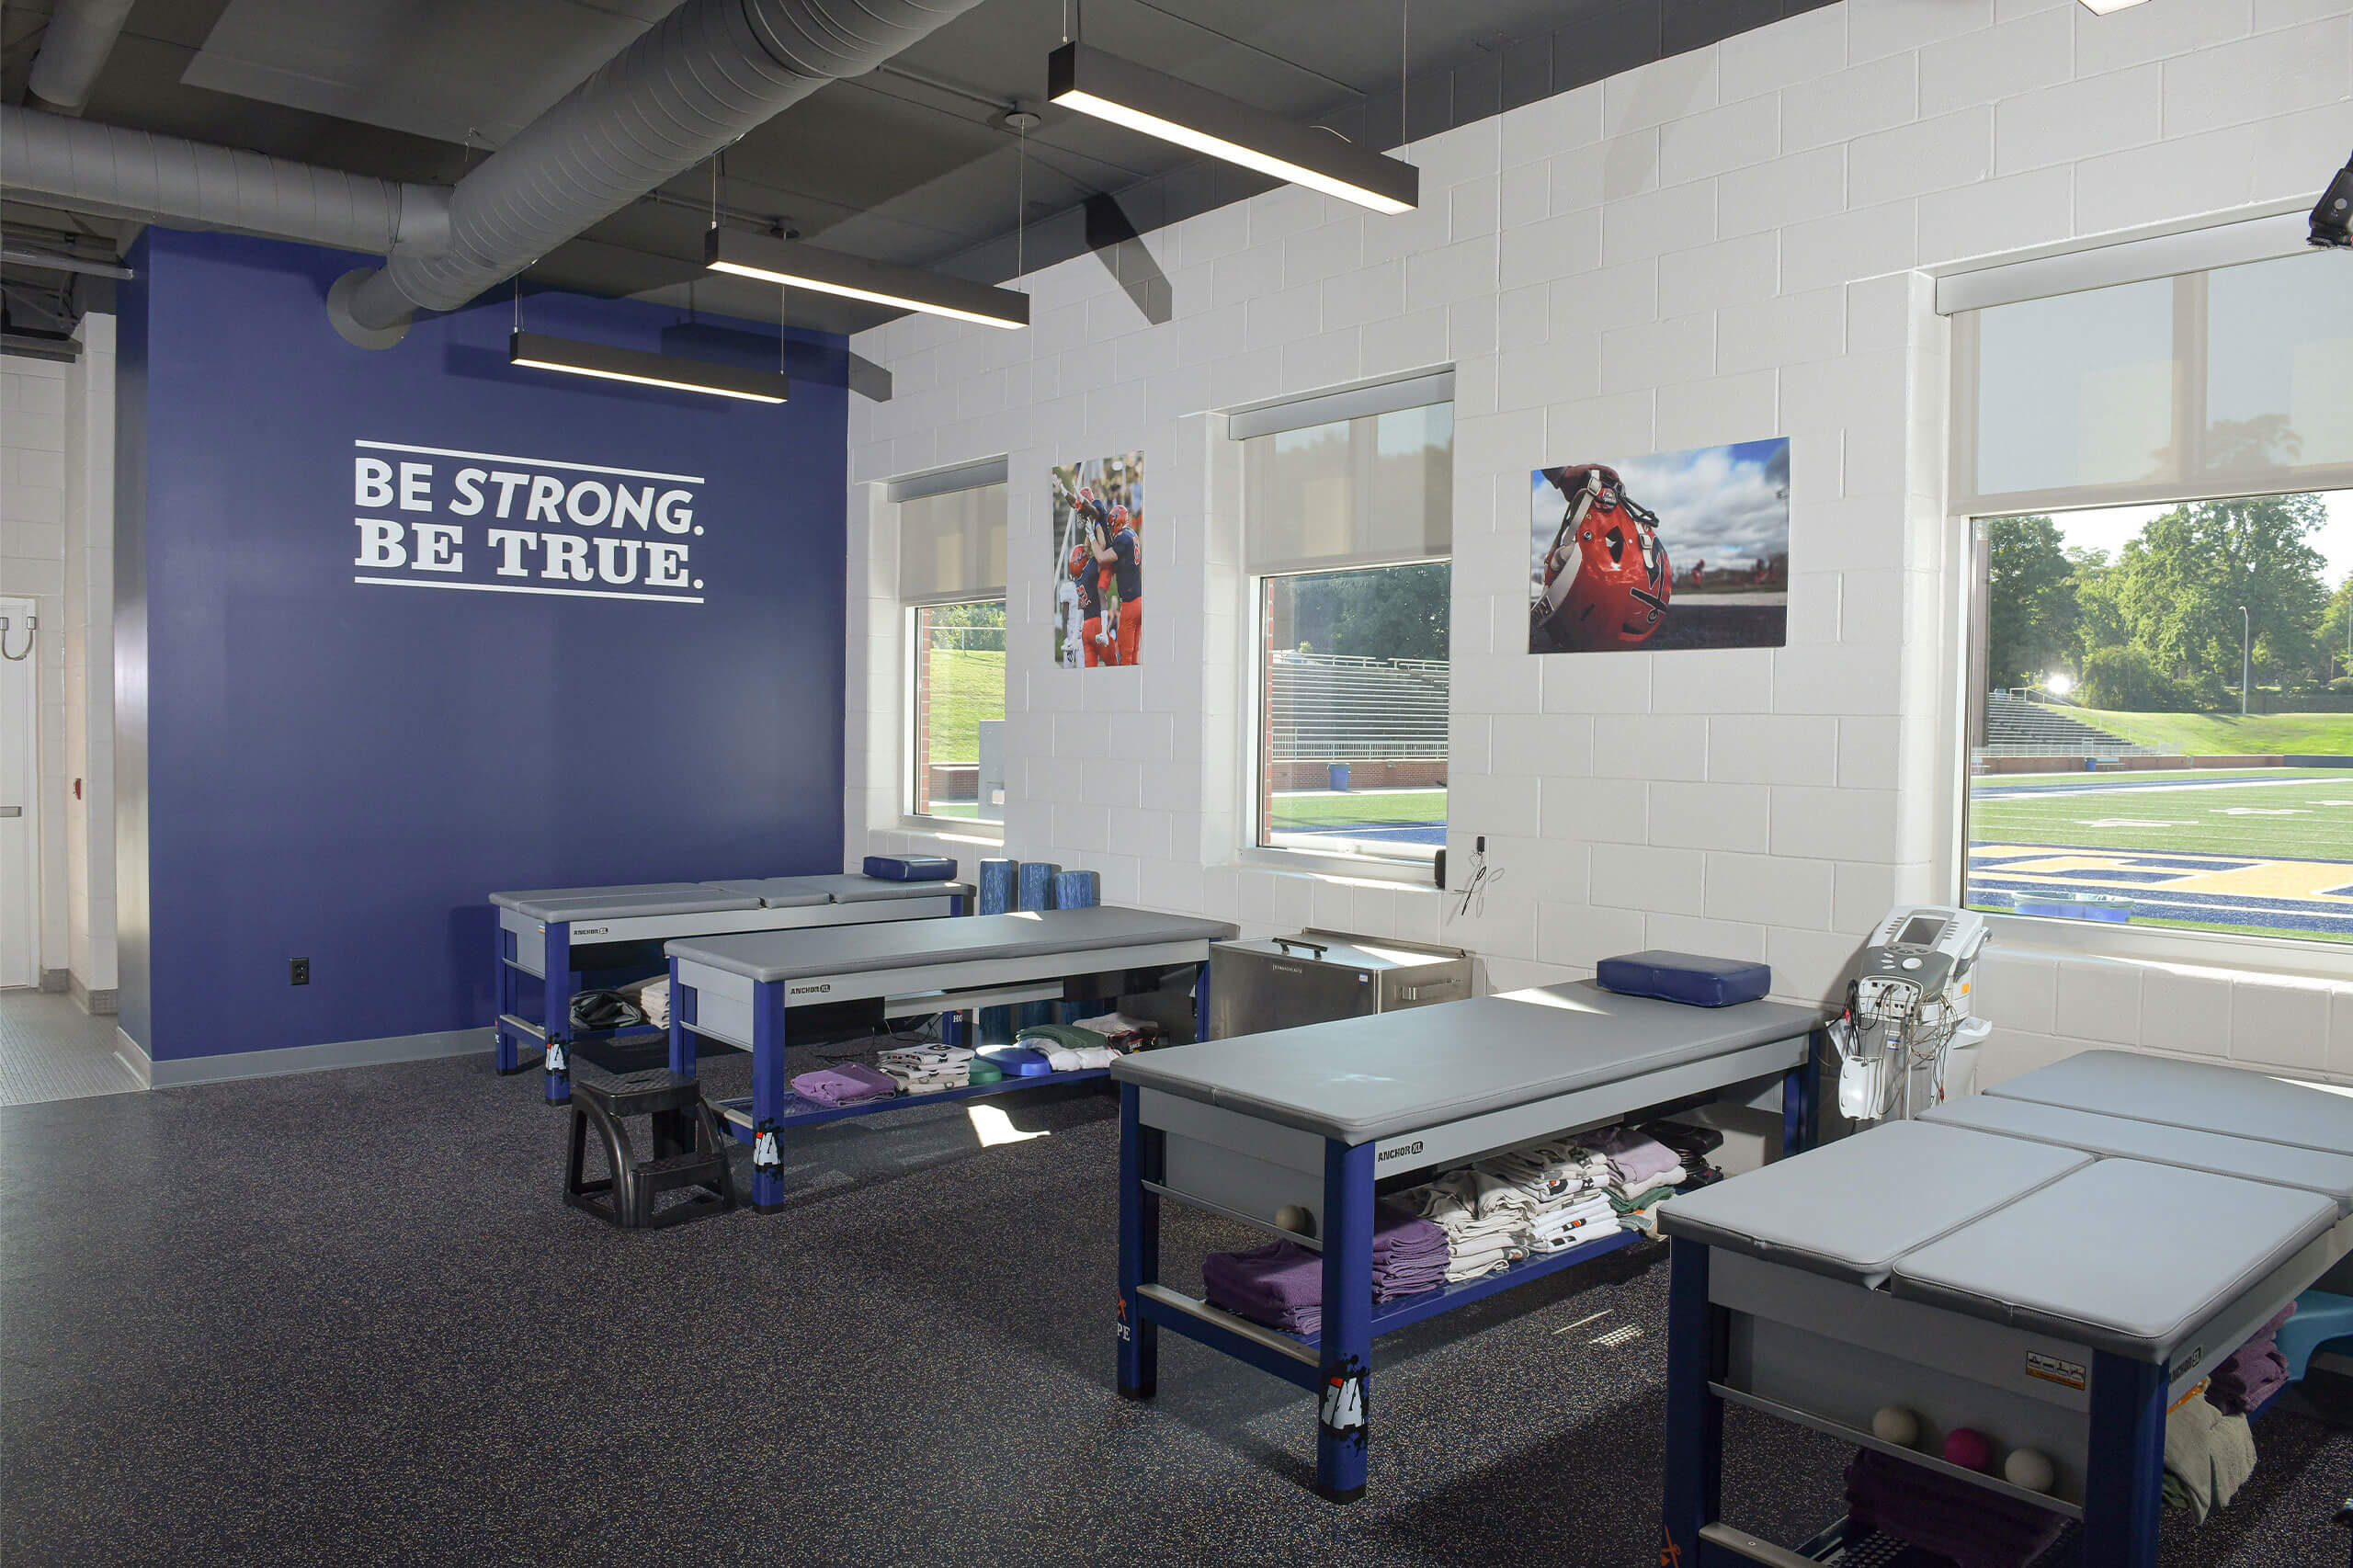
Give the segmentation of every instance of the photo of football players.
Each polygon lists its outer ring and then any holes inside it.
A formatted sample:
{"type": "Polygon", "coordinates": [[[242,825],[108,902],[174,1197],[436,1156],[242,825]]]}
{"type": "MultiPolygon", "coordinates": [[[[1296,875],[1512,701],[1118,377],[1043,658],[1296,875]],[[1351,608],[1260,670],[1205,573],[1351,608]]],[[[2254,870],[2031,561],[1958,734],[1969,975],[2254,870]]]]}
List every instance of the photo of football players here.
{"type": "Polygon", "coordinates": [[[1140,662],[1143,631],[1142,609],[1143,458],[1141,452],[1054,467],[1051,484],[1055,563],[1054,659],[1066,668],[1136,665],[1140,662]]]}
{"type": "Polygon", "coordinates": [[[1789,441],[1777,438],[1608,462],[1580,462],[1532,471],[1529,650],[1532,653],[1696,648],[1774,647],[1785,644],[1788,592],[1789,441]]]}

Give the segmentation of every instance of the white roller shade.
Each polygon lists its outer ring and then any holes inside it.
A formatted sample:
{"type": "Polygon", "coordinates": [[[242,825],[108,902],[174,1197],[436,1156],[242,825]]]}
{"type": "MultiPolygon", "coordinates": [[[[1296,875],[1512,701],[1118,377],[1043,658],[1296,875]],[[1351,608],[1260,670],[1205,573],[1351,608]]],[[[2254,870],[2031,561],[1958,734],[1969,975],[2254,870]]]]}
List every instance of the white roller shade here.
{"type": "Polygon", "coordinates": [[[999,483],[907,499],[899,504],[900,559],[899,582],[902,600],[913,603],[1003,597],[1006,585],[1007,484],[999,483]]]}
{"type": "Polygon", "coordinates": [[[1261,574],[1337,568],[1442,557],[1451,555],[1452,404],[1441,403],[1275,431],[1244,440],[1246,569],[1261,574]]]}

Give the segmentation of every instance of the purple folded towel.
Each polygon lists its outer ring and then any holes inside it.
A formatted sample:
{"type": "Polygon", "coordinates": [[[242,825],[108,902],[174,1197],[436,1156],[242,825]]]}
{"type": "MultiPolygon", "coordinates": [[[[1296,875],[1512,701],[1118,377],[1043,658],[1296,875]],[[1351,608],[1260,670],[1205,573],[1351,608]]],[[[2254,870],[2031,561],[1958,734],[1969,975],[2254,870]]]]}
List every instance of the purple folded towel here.
{"type": "Polygon", "coordinates": [[[2276,1335],[2295,1312],[2295,1303],[2291,1301],[2211,1373],[2206,1396],[2209,1402],[2226,1415],[2244,1415],[2258,1407],[2289,1381],[2289,1365],[2276,1348],[2276,1335]]]}
{"type": "Polygon", "coordinates": [[[1652,1179],[1676,1168],[1681,1162],[1677,1153],[1649,1136],[1619,1127],[1585,1140],[1586,1146],[1607,1157],[1613,1176],[1627,1192],[1639,1191],[1652,1184],[1652,1179]]]}
{"type": "MultiPolygon", "coordinates": [[[[1204,1256],[1202,1271],[1209,1304],[1289,1332],[1312,1335],[1319,1331],[1324,1265],[1321,1255],[1279,1239],[1265,1246],[1238,1253],[1212,1253],[1204,1256]]],[[[1444,1229],[1385,1200],[1376,1207],[1372,1278],[1374,1301],[1385,1301],[1442,1284],[1449,1255],[1444,1229]]]]}
{"type": "Polygon", "coordinates": [[[1846,1493],[1851,1520],[1950,1560],[1962,1568],[2021,1568],[2047,1550],[2064,1528],[2064,1518],[2051,1511],[1876,1451],[1859,1450],[1846,1471],[1846,1493]]]}
{"type": "Polygon", "coordinates": [[[801,1098],[829,1108],[896,1095],[897,1081],[876,1070],[856,1062],[846,1062],[832,1068],[816,1070],[792,1077],[790,1086],[801,1098]]]}

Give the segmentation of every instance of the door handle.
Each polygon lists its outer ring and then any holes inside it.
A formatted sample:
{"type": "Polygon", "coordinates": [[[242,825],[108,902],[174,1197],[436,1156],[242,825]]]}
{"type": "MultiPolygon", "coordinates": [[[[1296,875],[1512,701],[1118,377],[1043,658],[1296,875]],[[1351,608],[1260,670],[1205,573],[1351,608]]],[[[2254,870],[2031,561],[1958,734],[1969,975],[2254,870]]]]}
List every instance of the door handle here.
{"type": "Polygon", "coordinates": [[[0,806],[0,818],[12,818],[22,817],[22,807],[15,805],[0,806]]]}

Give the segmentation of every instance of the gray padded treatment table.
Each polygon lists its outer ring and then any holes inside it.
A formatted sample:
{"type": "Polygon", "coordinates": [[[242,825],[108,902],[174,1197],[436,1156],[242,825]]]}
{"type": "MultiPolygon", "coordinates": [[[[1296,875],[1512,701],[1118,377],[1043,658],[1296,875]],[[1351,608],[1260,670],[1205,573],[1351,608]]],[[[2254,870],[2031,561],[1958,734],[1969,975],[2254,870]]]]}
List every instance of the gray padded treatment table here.
{"type": "Polygon", "coordinates": [[[2130,1359],[2164,1365],[2215,1314],[2274,1273],[2337,1222],[2336,1205],[2320,1194],[2176,1166],[2102,1158],[1911,1252],[1895,1263],[1890,1288],[1893,1295],[2050,1334],[2130,1359]],[[2165,1217],[2160,1225],[2143,1222],[2152,1213],[2165,1217]]]}
{"type": "Polygon", "coordinates": [[[1377,1014],[1125,1057],[1111,1066],[1121,1090],[1120,1253],[1118,1388],[1125,1397],[1149,1398],[1156,1385],[1158,1331],[1167,1328],[1320,1393],[1315,1490],[1336,1502],[1361,1495],[1366,1475],[1365,1388],[1373,1337],[1596,1259],[1642,1239],[1639,1230],[1618,1228],[1568,1250],[1530,1256],[1501,1271],[1373,1304],[1372,1243],[1375,1182],[1428,1175],[1491,1153],[1689,1104],[1722,1099],[1782,1110],[1785,1148],[1797,1148],[1808,1126],[1816,1035],[1826,1020],[1821,1009],[1759,1000],[1712,1009],[1621,994],[1583,982],[1377,1014]],[[1313,1338],[1281,1334],[1159,1283],[1159,1206],[1165,1199],[1198,1208],[1323,1253],[1322,1331],[1313,1338]]]}
{"type": "Polygon", "coordinates": [[[1681,1195],[1660,1210],[1662,1232],[1869,1287],[1887,1280],[1902,1258],[2094,1162],[2086,1153],[1917,1121],[1890,1122],[1694,1194],[1681,1195]]]}
{"type": "Polygon", "coordinates": [[[1988,1094],[2347,1154],[2353,1154],[2353,1098],[2279,1081],[2257,1071],[2104,1050],[2086,1051],[1995,1086],[1988,1094]]]}
{"type": "Polygon", "coordinates": [[[569,1048],[582,1038],[622,1040],[630,1031],[579,1031],[572,1025],[572,1004],[586,968],[644,974],[659,964],[659,943],[673,937],[745,931],[787,932],[871,923],[925,922],[963,913],[972,889],[953,881],[905,882],[852,875],[827,874],[724,881],[675,882],[493,892],[497,963],[496,1065],[502,1074],[528,1070],[525,1049],[540,1060],[551,1104],[569,1099],[569,1048]],[[520,1002],[524,975],[542,982],[540,1017],[524,1017],[520,1002]]]}
{"type": "Polygon", "coordinates": [[[1613,994],[1587,982],[1302,1027],[1128,1058],[1113,1068],[1116,1079],[1349,1144],[1376,1141],[1805,1037],[1821,1020],[1816,1010],[1765,1001],[1716,1009],[1613,994]]]}
{"type": "Polygon", "coordinates": [[[1989,1093],[1964,1096],[1922,1114],[1918,1122],[1974,1130],[2086,1151],[2098,1155],[2170,1165],[2317,1192],[2335,1200],[2340,1215],[2353,1214],[2353,1156],[2080,1110],[2030,1100],[2004,1098],[1989,1093]]]}
{"type": "Polygon", "coordinates": [[[1228,939],[1237,928],[1228,923],[1110,906],[971,916],[950,924],[908,923],[839,927],[820,932],[763,932],[674,940],[665,949],[688,983],[708,984],[698,971],[729,974],[757,983],[827,979],[835,1000],[945,988],[904,974],[952,964],[1003,963],[1089,951],[1228,939]]]}
{"type": "MultiPolygon", "coordinates": [[[[881,998],[885,1016],[950,1015],[1036,1001],[1100,998],[1126,987],[1131,973],[1149,976],[1133,990],[1157,989],[1166,975],[1180,971],[1195,984],[1196,1028],[1205,1028],[1210,947],[1238,933],[1230,923],[1108,905],[986,915],[684,937],[665,944],[672,982],[671,1069],[692,1075],[698,1039],[708,1038],[752,1051],[753,1095],[716,1106],[737,1137],[753,1144],[753,1203],[756,1211],[776,1212],[783,1204],[781,1139],[787,1129],[911,1103],[892,1098],[827,1108],[803,1100],[790,1089],[785,1064],[788,1013],[794,1006],[881,998]],[[1106,991],[1102,976],[1117,976],[1120,983],[1106,991]]],[[[1098,1067],[971,1085],[916,1096],[913,1103],[1012,1092],[1052,1082],[1104,1076],[1098,1067]]],[[[885,897],[873,907],[915,907],[915,899],[885,897]]]]}
{"type": "Polygon", "coordinates": [[[1930,1111],[1667,1203],[1659,1227],[1672,1241],[1665,1535],[1685,1561],[1786,1562],[1720,1522],[1721,1404],[1733,1402],[2081,1519],[2086,1568],[2154,1568],[2166,1412],[2353,1248],[2353,1099],[2246,1071],[2106,1051],[2085,1053],[1930,1111]],[[2030,1447],[2052,1459],[2056,1476],[2048,1496],[1940,1460],[1943,1436],[1964,1425],[1989,1435],[1997,1451],[2030,1447]],[[1872,1436],[1873,1412],[1892,1403],[1913,1411],[1923,1435],[1914,1449],[1872,1436]]]}

